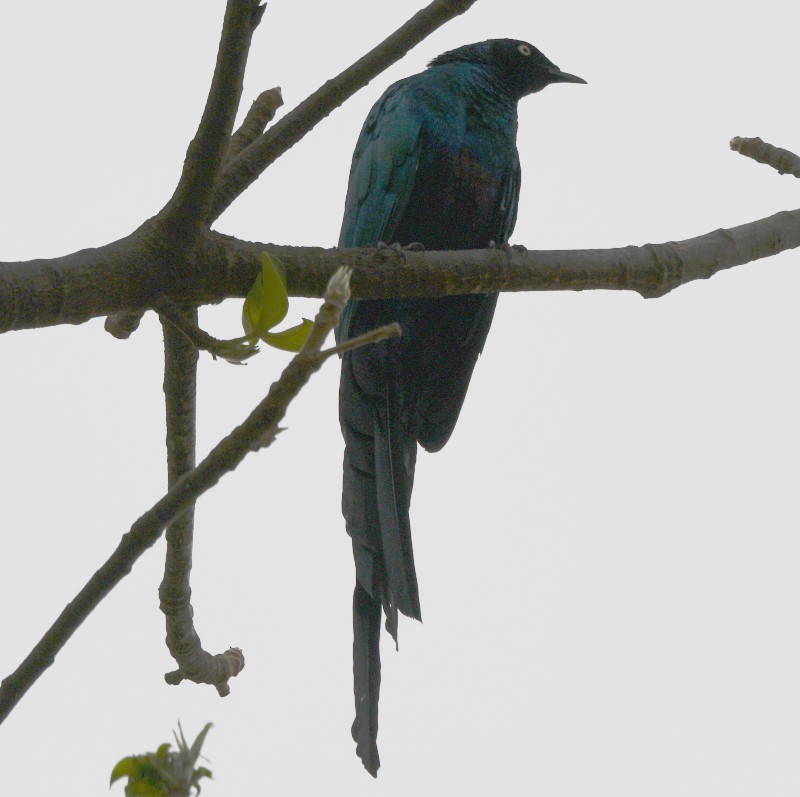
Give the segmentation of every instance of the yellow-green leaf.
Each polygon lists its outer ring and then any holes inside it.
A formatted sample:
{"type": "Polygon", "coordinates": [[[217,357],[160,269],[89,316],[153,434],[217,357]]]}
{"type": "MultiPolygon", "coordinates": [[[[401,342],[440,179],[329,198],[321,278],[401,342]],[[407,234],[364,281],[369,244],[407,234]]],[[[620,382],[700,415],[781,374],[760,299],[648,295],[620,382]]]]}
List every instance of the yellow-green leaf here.
{"type": "Polygon", "coordinates": [[[303,318],[302,323],[298,325],[277,333],[267,332],[262,333],[260,337],[266,344],[285,351],[298,352],[303,346],[313,326],[313,322],[303,318]]]}
{"type": "Polygon", "coordinates": [[[256,333],[260,335],[280,323],[285,317],[288,311],[288,299],[283,266],[277,258],[272,258],[265,252],[261,252],[262,268],[245,300],[242,315],[242,323],[246,334],[256,333]]]}
{"type": "Polygon", "coordinates": [[[158,748],[155,754],[155,760],[161,763],[168,763],[169,761],[171,743],[162,743],[158,748]]]}
{"type": "Polygon", "coordinates": [[[129,756],[119,761],[114,767],[111,774],[110,784],[112,784],[118,779],[125,776],[134,777],[138,774],[140,767],[135,756],[129,756]]]}

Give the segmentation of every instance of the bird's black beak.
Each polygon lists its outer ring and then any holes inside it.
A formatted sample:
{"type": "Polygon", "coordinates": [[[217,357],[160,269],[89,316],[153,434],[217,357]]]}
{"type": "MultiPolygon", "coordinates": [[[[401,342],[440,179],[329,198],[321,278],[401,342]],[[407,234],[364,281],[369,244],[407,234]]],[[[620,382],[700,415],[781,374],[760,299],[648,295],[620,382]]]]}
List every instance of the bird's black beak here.
{"type": "Polygon", "coordinates": [[[552,66],[548,71],[550,78],[550,82],[563,82],[584,84],[588,83],[584,79],[572,74],[564,72],[552,66]]]}

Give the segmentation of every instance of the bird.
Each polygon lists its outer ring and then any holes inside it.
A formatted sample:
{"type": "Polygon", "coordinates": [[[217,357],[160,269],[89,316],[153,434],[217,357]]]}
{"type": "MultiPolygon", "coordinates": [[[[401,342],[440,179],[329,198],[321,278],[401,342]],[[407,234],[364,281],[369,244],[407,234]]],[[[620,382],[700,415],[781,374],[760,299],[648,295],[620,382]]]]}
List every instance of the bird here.
{"type": "MultiPolygon", "coordinates": [[[[497,293],[432,298],[351,300],[344,309],[335,333],[339,344],[379,326],[399,321],[402,336],[349,350],[343,355],[339,394],[340,423],[344,439],[342,510],[352,545],[357,579],[353,596],[353,661],[355,717],[351,730],[358,756],[373,778],[381,765],[377,745],[381,620],[397,646],[398,613],[421,621],[420,598],[414,563],[409,514],[418,444],[431,453],[440,450],[452,434],[492,321],[497,293]]],[[[338,247],[396,246],[439,251],[507,247],[516,220],[521,177],[516,141],[518,100],[553,83],[586,83],[582,78],[562,71],[532,44],[516,39],[496,39],[460,46],[433,59],[424,72],[400,80],[385,91],[367,116],[354,150],[338,247]]]]}

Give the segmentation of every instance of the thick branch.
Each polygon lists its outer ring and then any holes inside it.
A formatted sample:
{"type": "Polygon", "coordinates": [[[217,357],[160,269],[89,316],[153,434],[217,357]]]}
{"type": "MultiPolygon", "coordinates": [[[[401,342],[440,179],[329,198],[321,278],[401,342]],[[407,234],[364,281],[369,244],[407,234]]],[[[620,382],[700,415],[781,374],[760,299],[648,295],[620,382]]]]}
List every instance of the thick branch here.
{"type": "Polygon", "coordinates": [[[331,288],[315,320],[315,327],[305,348],[292,359],[277,381],[272,384],[267,395],[240,426],[218,444],[198,466],[186,474],[150,509],[139,518],[122,538],[117,548],[66,608],[14,673],[5,678],[0,685],[0,723],[4,720],[35,681],[54,661],[56,655],[86,618],[106,595],[130,572],[135,562],[160,536],[164,528],[193,506],[197,499],[220,480],[222,476],[234,470],[249,452],[266,446],[272,441],[292,399],[335,350],[320,351],[320,346],[338,319],[338,315],[349,297],[349,274],[344,270],[331,279],[331,288]]]}
{"type": "Polygon", "coordinates": [[[202,256],[197,258],[189,283],[172,281],[152,260],[153,268],[142,267],[142,260],[120,243],[51,260],[0,264],[0,331],[82,322],[118,311],[134,311],[152,307],[160,296],[169,295],[176,302],[191,305],[214,303],[230,297],[244,297],[260,268],[260,253],[265,250],[284,261],[290,296],[320,297],[328,279],[340,265],[353,268],[352,292],[355,298],[439,296],[491,291],[586,290],[590,289],[633,290],[645,297],[657,297],[693,280],[710,277],[721,271],[800,246],[800,210],[782,212],[761,220],[682,241],[610,249],[509,252],[500,249],[445,252],[397,252],[392,249],[326,249],[245,242],[213,232],[204,237],[202,256]]]}
{"type": "Polygon", "coordinates": [[[682,241],[608,249],[523,251],[481,250],[450,252],[399,252],[391,248],[342,250],[278,247],[229,239],[220,242],[229,253],[230,283],[236,294],[247,287],[254,271],[256,254],[265,249],[280,257],[286,268],[289,295],[316,296],[334,268],[344,264],[353,269],[352,291],[355,298],[382,298],[440,296],[470,293],[600,289],[636,291],[646,298],[659,297],[690,281],[709,278],[718,272],[800,246],[800,210],[781,212],[765,219],[682,241]]]}
{"type": "Polygon", "coordinates": [[[218,178],[221,171],[242,92],[244,73],[253,32],[261,20],[265,6],[259,5],[259,0],[228,0],[215,69],[205,108],[195,137],[188,148],[182,174],[173,197],[165,208],[166,213],[176,230],[184,230],[187,236],[195,235],[206,221],[218,178]]]}
{"type": "Polygon", "coordinates": [[[227,165],[217,190],[209,222],[216,220],[245,189],[255,181],[268,166],[300,140],[318,123],[381,72],[400,59],[417,44],[452,18],[465,12],[476,0],[434,0],[379,45],[336,77],[330,80],[257,139],[227,165]]]}

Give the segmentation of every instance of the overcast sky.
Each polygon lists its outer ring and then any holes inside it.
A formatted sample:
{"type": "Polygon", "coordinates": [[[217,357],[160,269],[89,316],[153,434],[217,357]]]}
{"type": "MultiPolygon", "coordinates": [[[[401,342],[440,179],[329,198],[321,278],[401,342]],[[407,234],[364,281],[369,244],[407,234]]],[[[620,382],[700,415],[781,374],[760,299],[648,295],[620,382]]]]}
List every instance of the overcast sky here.
{"type": "MultiPolygon", "coordinates": [[[[70,797],[105,794],[115,761],[168,740],[179,718],[189,737],[213,721],[205,749],[216,778],[202,790],[209,797],[250,793],[291,795],[534,794],[550,797],[797,794],[800,787],[800,595],[797,490],[800,433],[797,367],[800,255],[790,252],[690,284],[657,301],[619,292],[505,294],[453,438],[442,454],[420,456],[411,516],[425,625],[401,621],[399,654],[384,646],[379,781],[364,773],[350,737],[352,559],[340,512],[342,446],[337,418],[338,365],[330,362],[294,403],[275,447],[253,456],[198,504],[193,595],[198,630],[208,650],[243,647],[248,663],[223,701],[210,686],[165,686],[162,673],[173,668],[156,599],[165,545],[158,543],[85,623],[0,729],[2,793],[70,797]]],[[[745,13],[722,1],[528,3],[482,0],[369,85],[278,161],[218,222],[215,229],[252,241],[332,246],[337,239],[352,149],[366,112],[386,86],[454,46],[491,37],[525,38],[588,86],[556,85],[521,102],[519,140],[524,181],[514,242],[536,249],[594,248],[680,240],[798,206],[799,184],[728,150],[730,137],[754,135],[798,151],[796,26],[788,24],[786,2],[765,0],[745,13]]],[[[0,12],[1,155],[0,261],[54,256],[116,240],[159,210],[172,192],[205,100],[224,9],[223,0],[76,1],[13,4],[0,12]]],[[[162,494],[165,481],[160,328],[151,313],[127,343],[104,334],[101,322],[0,336],[3,549],[0,558],[0,678],[12,671],[145,509],[162,494]]],[[[424,0],[309,2],[272,0],[253,41],[242,108],[264,89],[280,84],[288,109],[399,26],[424,0]]],[[[287,360],[269,349],[244,368],[200,357],[199,450],[201,456],[254,406],[287,360]]],[[[219,338],[239,335],[240,300],[202,311],[201,324],[219,338]]],[[[317,301],[294,300],[288,321],[313,314],[317,301]]]]}

